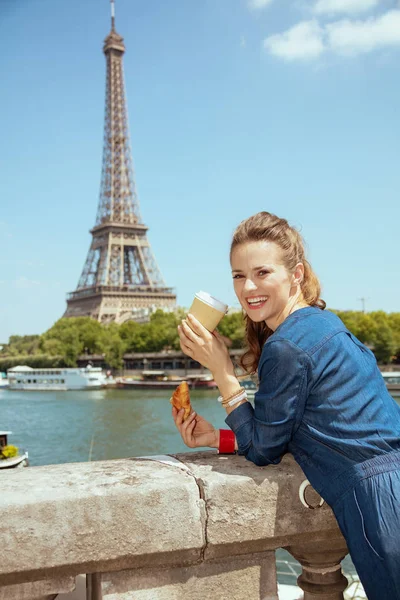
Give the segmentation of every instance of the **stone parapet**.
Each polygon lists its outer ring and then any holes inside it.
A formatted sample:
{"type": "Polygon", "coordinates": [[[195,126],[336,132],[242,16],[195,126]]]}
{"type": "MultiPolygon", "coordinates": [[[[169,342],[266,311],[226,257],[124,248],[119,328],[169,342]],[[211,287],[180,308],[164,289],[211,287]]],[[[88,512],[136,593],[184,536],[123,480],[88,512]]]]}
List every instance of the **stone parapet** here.
{"type": "Polygon", "coordinates": [[[0,567],[0,600],[50,599],[70,584],[70,578],[83,573],[89,574],[87,600],[158,600],[215,598],[241,600],[277,600],[274,549],[285,546],[305,566],[300,584],[305,591],[305,599],[341,599],[346,582],[340,572],[340,561],[348,551],[331,510],[326,504],[319,506],[319,497],[314,498],[315,511],[300,502],[299,487],[306,477],[291,456],[287,454],[279,465],[260,468],[238,456],[225,456],[209,451],[172,456],[151,457],[17,469],[1,473],[2,491],[0,498],[0,537],[2,544],[0,567]],[[15,596],[3,596],[11,588],[15,596]],[[61,586],[54,592],[54,584],[57,580],[61,586]]]}

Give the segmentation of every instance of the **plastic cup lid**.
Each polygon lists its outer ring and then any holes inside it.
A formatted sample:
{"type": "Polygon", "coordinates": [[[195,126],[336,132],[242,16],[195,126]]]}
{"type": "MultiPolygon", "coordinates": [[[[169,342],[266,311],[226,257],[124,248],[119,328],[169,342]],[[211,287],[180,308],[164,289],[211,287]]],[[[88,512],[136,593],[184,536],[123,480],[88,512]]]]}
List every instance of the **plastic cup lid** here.
{"type": "Polygon", "coordinates": [[[202,291],[198,291],[195,295],[198,299],[211,306],[217,310],[225,314],[228,308],[228,305],[220,301],[212,296],[206,292],[202,291]]]}

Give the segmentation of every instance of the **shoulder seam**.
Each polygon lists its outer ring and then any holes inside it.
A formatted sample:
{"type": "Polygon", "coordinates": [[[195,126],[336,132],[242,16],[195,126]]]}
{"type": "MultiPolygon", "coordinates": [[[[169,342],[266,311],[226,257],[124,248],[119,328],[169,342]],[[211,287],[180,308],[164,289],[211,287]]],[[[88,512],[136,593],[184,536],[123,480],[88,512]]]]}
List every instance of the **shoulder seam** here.
{"type": "Polygon", "coordinates": [[[278,337],[278,338],[267,340],[266,344],[272,344],[278,342],[284,342],[291,346],[292,346],[302,354],[306,355],[311,361],[311,357],[308,351],[305,350],[299,346],[294,342],[293,341],[283,337],[278,337]]]}
{"type": "Polygon", "coordinates": [[[313,346],[310,349],[306,350],[302,348],[292,341],[284,337],[279,337],[274,339],[269,342],[268,339],[266,343],[271,343],[279,341],[282,342],[286,342],[297,348],[302,352],[308,356],[311,360],[314,353],[318,350],[328,341],[335,336],[341,333],[348,333],[348,329],[344,326],[344,327],[330,332],[326,335],[313,346]]]}
{"type": "Polygon", "coordinates": [[[311,348],[310,347],[309,353],[310,351],[310,357],[316,352],[328,341],[337,335],[341,333],[348,333],[348,331],[344,326],[343,329],[339,329],[328,334],[321,340],[311,348]]]}

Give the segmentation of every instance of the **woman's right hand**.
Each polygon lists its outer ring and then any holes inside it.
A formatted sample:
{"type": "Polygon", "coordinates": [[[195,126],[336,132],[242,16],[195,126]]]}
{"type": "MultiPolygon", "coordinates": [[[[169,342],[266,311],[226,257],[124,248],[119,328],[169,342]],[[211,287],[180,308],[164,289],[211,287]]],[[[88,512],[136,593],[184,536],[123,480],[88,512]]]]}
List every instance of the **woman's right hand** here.
{"type": "Polygon", "coordinates": [[[210,423],[193,411],[184,422],[183,419],[184,409],[177,411],[175,407],[172,407],[172,416],[184,442],[189,448],[206,447],[219,448],[219,431],[210,423]]]}

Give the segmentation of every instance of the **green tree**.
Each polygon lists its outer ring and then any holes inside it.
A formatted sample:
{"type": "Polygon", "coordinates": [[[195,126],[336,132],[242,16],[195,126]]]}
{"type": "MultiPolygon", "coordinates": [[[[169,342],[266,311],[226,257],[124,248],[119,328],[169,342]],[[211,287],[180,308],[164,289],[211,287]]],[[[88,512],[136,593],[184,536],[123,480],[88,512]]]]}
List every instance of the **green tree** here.
{"type": "Polygon", "coordinates": [[[387,364],[391,362],[395,351],[395,340],[393,332],[390,326],[388,315],[382,311],[377,311],[369,314],[374,321],[375,325],[375,329],[373,341],[373,350],[378,362],[387,364]]]}
{"type": "Polygon", "coordinates": [[[347,328],[362,342],[366,344],[372,344],[374,339],[375,331],[375,324],[373,318],[368,314],[363,313],[359,311],[333,311],[339,316],[347,328]]]}
{"type": "Polygon", "coordinates": [[[52,356],[56,356],[63,355],[65,348],[63,343],[61,340],[53,338],[44,339],[41,343],[41,347],[44,353],[52,356]]]}
{"type": "Polygon", "coordinates": [[[1,354],[9,356],[24,355],[34,355],[40,353],[40,335],[25,335],[27,336],[11,335],[8,344],[4,345],[1,351],[1,354]]]}
{"type": "Polygon", "coordinates": [[[171,312],[164,312],[161,310],[157,310],[150,316],[150,327],[153,336],[155,336],[158,340],[158,346],[160,351],[166,348],[179,349],[179,337],[177,327],[181,320],[178,314],[171,312]]]}
{"type": "Polygon", "coordinates": [[[237,311],[224,316],[222,320],[218,326],[218,330],[220,334],[228,338],[232,341],[232,348],[243,348],[244,344],[245,332],[245,327],[244,318],[242,312],[237,311]]]}
{"type": "Polygon", "coordinates": [[[68,366],[73,367],[77,365],[77,361],[78,357],[82,354],[83,350],[83,345],[79,339],[79,333],[76,328],[72,328],[64,332],[63,341],[64,348],[63,355],[65,361],[68,366]]]}
{"type": "Polygon", "coordinates": [[[152,314],[148,323],[139,324],[131,321],[120,325],[120,337],[125,343],[127,352],[158,352],[168,348],[175,349],[179,349],[179,338],[177,330],[181,315],[171,312],[165,312],[158,310],[152,314]]]}
{"type": "Polygon", "coordinates": [[[109,324],[104,326],[103,331],[103,346],[106,363],[112,368],[117,370],[123,368],[123,358],[126,351],[126,344],[120,335],[120,326],[114,323],[109,324]]]}
{"type": "Polygon", "coordinates": [[[55,323],[46,333],[41,336],[40,344],[43,351],[54,352],[61,353],[64,358],[66,365],[72,367],[77,365],[77,358],[81,355],[84,349],[84,344],[81,338],[80,331],[86,318],[72,318],[70,319],[62,318],[55,323]]]}
{"type": "Polygon", "coordinates": [[[79,338],[83,346],[85,353],[94,354],[102,353],[104,345],[105,336],[104,335],[106,329],[97,321],[88,317],[81,318],[77,324],[79,333],[79,338]]]}
{"type": "Polygon", "coordinates": [[[395,358],[393,359],[397,362],[400,362],[400,313],[390,313],[388,316],[388,322],[393,334],[394,342],[394,352],[395,358]]]}
{"type": "MultiPolygon", "coordinates": [[[[20,364],[26,364],[33,367],[76,366],[78,357],[84,353],[104,355],[107,363],[115,369],[122,368],[124,352],[157,352],[167,349],[179,349],[178,325],[187,314],[186,310],[180,308],[173,312],[156,311],[151,315],[149,323],[140,323],[129,321],[121,325],[114,324],[104,325],[88,317],[64,318],[57,321],[50,329],[40,336],[11,336],[8,344],[4,345],[0,353],[0,361],[2,370],[20,364]]],[[[400,357],[400,313],[387,314],[381,311],[365,314],[360,311],[331,311],[337,314],[348,328],[361,341],[372,347],[379,362],[389,362],[397,356],[400,357]]],[[[220,333],[231,340],[233,348],[242,348],[244,344],[244,320],[241,310],[224,316],[218,327],[220,333]]]]}

